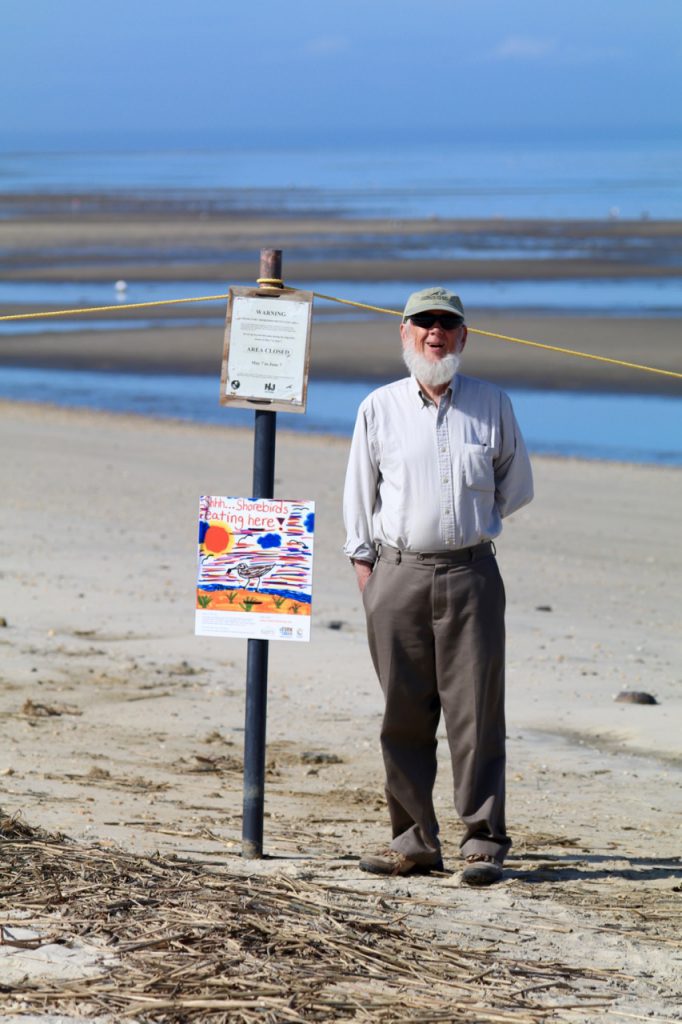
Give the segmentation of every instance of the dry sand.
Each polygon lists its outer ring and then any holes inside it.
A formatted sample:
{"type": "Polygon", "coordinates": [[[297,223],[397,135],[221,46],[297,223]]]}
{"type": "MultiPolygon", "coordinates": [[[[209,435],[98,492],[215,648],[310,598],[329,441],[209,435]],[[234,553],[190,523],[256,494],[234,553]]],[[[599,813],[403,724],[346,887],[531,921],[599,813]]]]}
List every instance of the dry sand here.
{"type": "MultiPolygon", "coordinates": [[[[279,434],[275,494],[318,502],[312,643],[271,645],[264,861],[240,858],[242,738],[246,644],[241,642],[193,637],[196,509],[200,493],[249,494],[252,452],[250,432],[5,404],[0,407],[3,447],[1,599],[3,666],[0,688],[2,731],[0,805],[5,813],[85,842],[113,843],[138,854],[156,851],[220,864],[231,875],[288,879],[317,893],[364,893],[373,915],[400,921],[403,929],[493,958],[493,964],[563,965],[567,988],[541,982],[528,999],[553,1021],[680,1020],[680,848],[682,699],[679,691],[682,558],[677,539],[682,476],[674,469],[535,458],[537,500],[508,521],[497,548],[508,591],[509,820],[514,843],[504,883],[479,892],[458,886],[457,828],[445,742],[436,795],[449,874],[425,879],[382,880],[357,871],[358,854],[387,838],[378,735],[382,704],[366,650],[361,602],[341,549],[340,497],[347,446],[344,440],[279,434]],[[614,703],[617,692],[645,689],[660,701],[651,706],[614,703]]],[[[44,910],[27,922],[13,911],[11,877],[0,884],[0,924],[31,925],[43,936],[68,935],[68,921],[44,910]]],[[[0,976],[46,976],[36,952],[0,945],[0,976]]],[[[471,982],[480,1002],[475,1020],[536,1020],[528,1009],[510,1017],[493,1016],[495,967],[490,978],[471,982]]],[[[0,1014],[34,1010],[0,989],[0,1014]]],[[[358,1006],[378,992],[376,981],[357,982],[358,1006]]],[[[404,989],[407,1007],[414,985],[407,942],[404,989]]],[[[94,968],[91,948],[76,963],[84,976],[94,968]]],[[[395,1009],[361,1019],[407,1020],[395,1009]]],[[[65,1008],[46,995],[40,1014],[65,1008]]]]}

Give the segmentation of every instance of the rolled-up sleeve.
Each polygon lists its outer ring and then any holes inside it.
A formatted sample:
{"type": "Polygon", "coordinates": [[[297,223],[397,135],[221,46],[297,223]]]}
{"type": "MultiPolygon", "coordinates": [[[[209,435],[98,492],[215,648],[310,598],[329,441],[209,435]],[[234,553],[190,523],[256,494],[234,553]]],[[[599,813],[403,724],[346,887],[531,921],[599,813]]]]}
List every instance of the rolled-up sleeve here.
{"type": "Polygon", "coordinates": [[[529,503],[533,497],[533,481],[531,465],[527,450],[512,408],[511,402],[507,395],[502,392],[500,414],[501,448],[494,465],[495,484],[496,490],[495,499],[500,516],[504,518],[529,503]]]}
{"type": "Polygon", "coordinates": [[[350,558],[363,560],[373,563],[378,557],[374,540],[373,520],[379,477],[379,470],[377,448],[370,420],[369,404],[365,402],[359,408],[352,440],[344,488],[343,512],[346,535],[345,552],[350,558]]]}

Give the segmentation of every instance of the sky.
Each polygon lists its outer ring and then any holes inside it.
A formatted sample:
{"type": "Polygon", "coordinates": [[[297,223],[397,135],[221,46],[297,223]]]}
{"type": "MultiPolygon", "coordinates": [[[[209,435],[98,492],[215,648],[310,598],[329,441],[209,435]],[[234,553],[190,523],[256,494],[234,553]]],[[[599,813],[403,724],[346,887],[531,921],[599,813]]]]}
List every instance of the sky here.
{"type": "Polygon", "coordinates": [[[218,147],[233,142],[329,140],[337,143],[395,139],[398,146],[415,146],[423,137],[474,140],[490,134],[596,135],[679,137],[682,123],[682,0],[431,0],[250,0],[106,0],[0,0],[0,146],[58,140],[185,140],[218,147]]]}

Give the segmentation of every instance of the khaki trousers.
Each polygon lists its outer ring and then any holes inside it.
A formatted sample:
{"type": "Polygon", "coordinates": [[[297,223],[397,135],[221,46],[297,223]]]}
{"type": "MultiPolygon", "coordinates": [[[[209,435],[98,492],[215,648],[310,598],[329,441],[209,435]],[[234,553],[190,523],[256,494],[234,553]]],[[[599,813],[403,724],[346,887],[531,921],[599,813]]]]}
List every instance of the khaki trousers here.
{"type": "Polygon", "coordinates": [[[392,848],[421,864],[434,863],[440,856],[439,829],[432,798],[436,774],[436,734],[442,709],[448,738],[454,782],[454,805],[465,827],[460,846],[462,855],[489,854],[502,861],[511,844],[505,829],[504,588],[491,543],[451,553],[418,555],[384,547],[363,593],[371,655],[386,700],[381,742],[386,774],[386,793],[393,834],[392,848]]]}

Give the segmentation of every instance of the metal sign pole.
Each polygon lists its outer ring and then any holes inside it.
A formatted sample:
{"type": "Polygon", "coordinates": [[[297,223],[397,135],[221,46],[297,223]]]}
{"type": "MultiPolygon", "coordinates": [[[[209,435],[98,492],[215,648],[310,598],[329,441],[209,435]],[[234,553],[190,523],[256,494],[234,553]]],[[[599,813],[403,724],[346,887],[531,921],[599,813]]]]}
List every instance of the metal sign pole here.
{"type": "MultiPolygon", "coordinates": [[[[263,857],[263,836],[267,697],[268,640],[248,639],[245,720],[242,847],[242,857],[254,859],[263,857]]],[[[253,478],[253,498],[274,498],[275,445],[276,441],[276,412],[265,410],[255,410],[253,478]]],[[[271,282],[281,280],[282,250],[261,249],[259,278],[267,279],[271,282]]],[[[265,287],[273,287],[272,282],[265,287]]]]}

